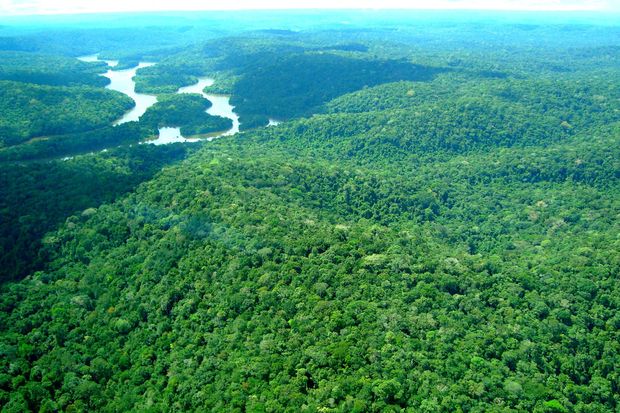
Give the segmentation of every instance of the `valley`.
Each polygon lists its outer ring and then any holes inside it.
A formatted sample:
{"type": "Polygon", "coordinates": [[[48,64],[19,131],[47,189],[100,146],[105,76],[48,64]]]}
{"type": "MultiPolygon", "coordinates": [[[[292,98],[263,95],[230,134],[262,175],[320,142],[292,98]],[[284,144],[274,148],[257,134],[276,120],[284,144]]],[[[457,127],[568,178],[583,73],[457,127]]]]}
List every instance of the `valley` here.
{"type": "MultiPolygon", "coordinates": [[[[111,80],[106,88],[123,93],[134,101],[134,107],[113,123],[114,126],[133,121],[139,121],[140,117],[153,105],[158,101],[156,96],[138,93],[135,90],[136,86],[134,80],[138,70],[156,65],[155,63],[145,62],[140,62],[134,68],[115,71],[113,68],[118,65],[118,61],[106,60],[99,60],[97,54],[78,57],[78,60],[85,62],[93,62],[104,61],[111,69],[101,75],[111,80]]],[[[229,102],[229,96],[208,94],[203,92],[204,87],[213,86],[214,80],[209,78],[202,78],[194,85],[180,88],[176,93],[193,93],[201,95],[213,104],[207,111],[210,115],[232,119],[232,128],[226,131],[211,133],[209,139],[233,135],[239,131],[239,122],[238,118],[229,102]]],[[[181,142],[197,142],[199,138],[186,138],[181,135],[180,128],[171,126],[167,126],[158,129],[159,137],[146,142],[157,145],[181,142]]]]}
{"type": "Polygon", "coordinates": [[[257,10],[18,17],[0,19],[0,408],[2,412],[180,411],[247,412],[614,412],[620,405],[620,21],[609,15],[580,13],[389,10],[257,10]]]}

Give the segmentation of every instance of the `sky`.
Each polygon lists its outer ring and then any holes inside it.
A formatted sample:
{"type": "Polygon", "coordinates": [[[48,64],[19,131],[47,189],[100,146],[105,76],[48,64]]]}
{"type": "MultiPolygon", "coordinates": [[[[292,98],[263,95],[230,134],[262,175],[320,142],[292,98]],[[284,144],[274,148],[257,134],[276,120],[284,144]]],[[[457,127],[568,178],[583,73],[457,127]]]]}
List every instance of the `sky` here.
{"type": "Polygon", "coordinates": [[[557,11],[620,11],[620,0],[239,0],[229,1],[197,0],[41,0],[0,0],[0,16],[40,14],[64,14],[110,12],[153,11],[219,10],[268,9],[459,9],[500,10],[557,11]]]}

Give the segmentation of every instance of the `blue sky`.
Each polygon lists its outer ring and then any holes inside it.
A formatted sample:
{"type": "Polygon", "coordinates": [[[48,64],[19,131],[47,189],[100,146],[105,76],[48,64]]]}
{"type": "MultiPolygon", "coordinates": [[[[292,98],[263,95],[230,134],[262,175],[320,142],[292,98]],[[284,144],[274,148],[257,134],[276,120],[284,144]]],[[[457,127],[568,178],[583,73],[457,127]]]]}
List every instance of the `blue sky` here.
{"type": "Polygon", "coordinates": [[[85,13],[104,12],[137,11],[192,10],[210,10],[320,8],[330,9],[339,8],[363,8],[458,9],[517,10],[545,10],[572,11],[577,10],[600,11],[620,11],[620,0],[297,0],[258,0],[212,1],[178,0],[51,0],[0,0],[0,15],[43,14],[85,13]]]}

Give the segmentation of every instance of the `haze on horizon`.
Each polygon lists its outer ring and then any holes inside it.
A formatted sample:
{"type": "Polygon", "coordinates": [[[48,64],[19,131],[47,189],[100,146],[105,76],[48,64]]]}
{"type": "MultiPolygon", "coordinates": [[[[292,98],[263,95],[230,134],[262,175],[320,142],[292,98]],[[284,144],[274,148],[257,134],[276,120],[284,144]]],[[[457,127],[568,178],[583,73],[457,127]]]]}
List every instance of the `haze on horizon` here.
{"type": "Polygon", "coordinates": [[[441,10],[490,10],[513,11],[614,11],[620,11],[620,1],[616,0],[407,0],[321,0],[306,0],[296,1],[294,5],[285,0],[239,0],[230,3],[200,4],[191,0],[179,0],[172,2],[161,0],[136,0],[129,2],[125,0],[90,1],[78,0],[0,0],[0,16],[25,15],[130,12],[187,11],[281,9],[418,9],[441,10]]]}

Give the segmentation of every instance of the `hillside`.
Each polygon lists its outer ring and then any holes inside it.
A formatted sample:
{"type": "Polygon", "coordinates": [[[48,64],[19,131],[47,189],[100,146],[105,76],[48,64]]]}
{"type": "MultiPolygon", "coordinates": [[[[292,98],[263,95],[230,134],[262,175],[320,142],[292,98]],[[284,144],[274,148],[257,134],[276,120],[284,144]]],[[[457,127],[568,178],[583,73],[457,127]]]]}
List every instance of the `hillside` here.
{"type": "MultiPolygon", "coordinates": [[[[25,164],[0,176],[14,184],[1,194],[0,212],[13,212],[16,205],[27,205],[37,236],[20,233],[4,239],[39,240],[24,278],[0,284],[0,399],[1,411],[417,412],[613,412],[620,407],[620,225],[620,74],[614,60],[602,65],[602,52],[593,45],[576,45],[595,52],[566,63],[566,73],[542,68],[557,63],[566,52],[553,39],[562,26],[544,30],[539,52],[517,37],[514,45],[529,50],[510,58],[501,49],[491,56],[498,66],[486,71],[481,54],[493,46],[476,44],[464,52],[450,42],[415,51],[419,32],[360,34],[348,29],[295,34],[275,30],[233,51],[212,51],[202,64],[230,84],[241,113],[259,121],[245,132],[213,141],[164,149],[138,145],[51,163],[25,164]],[[47,173],[91,189],[71,192],[48,219],[36,219],[47,199],[60,200],[67,187],[51,184],[50,194],[32,199],[20,189],[20,172],[30,177],[32,192],[47,173]],[[285,42],[291,47],[267,66],[262,59],[285,42]],[[280,115],[288,120],[277,126],[259,127],[263,118],[280,115]],[[297,88],[284,87],[291,77],[300,80],[297,88]],[[533,65],[521,65],[530,52],[533,65]],[[342,47],[333,47],[334,31],[342,47]],[[396,53],[410,54],[405,62],[396,53]]],[[[162,100],[133,127],[137,135],[169,118],[184,124],[200,117],[209,103],[195,95],[162,95],[162,100]]],[[[167,92],[166,70],[175,71],[186,49],[145,74],[143,86],[156,81],[167,92]]],[[[1,261],[20,269],[19,247],[1,261]]],[[[461,26],[463,42],[481,38],[468,26],[461,26]]],[[[453,26],[427,28],[439,40],[453,26]]],[[[5,213],[22,226],[29,219],[5,213]]],[[[234,45],[242,36],[221,41],[234,45]]],[[[605,35],[591,42],[606,45],[605,35]]]]}

